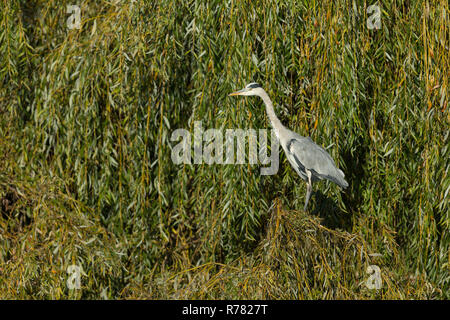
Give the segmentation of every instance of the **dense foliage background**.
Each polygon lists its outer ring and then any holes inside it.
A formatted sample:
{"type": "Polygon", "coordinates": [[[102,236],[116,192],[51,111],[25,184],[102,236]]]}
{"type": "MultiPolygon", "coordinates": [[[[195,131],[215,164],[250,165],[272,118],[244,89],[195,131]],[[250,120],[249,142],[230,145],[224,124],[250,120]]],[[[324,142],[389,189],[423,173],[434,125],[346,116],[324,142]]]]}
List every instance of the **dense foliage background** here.
{"type": "Polygon", "coordinates": [[[0,298],[214,298],[243,299],[450,298],[449,134],[448,89],[449,61],[449,1],[430,1],[269,1],[174,1],[86,1],[1,0],[0,19],[0,298]],[[254,80],[262,84],[274,101],[276,112],[286,126],[326,147],[345,173],[350,186],[344,191],[327,182],[316,183],[308,212],[301,211],[306,188],[280,151],[281,168],[276,176],[260,176],[260,165],[175,165],[171,160],[171,134],[178,127],[193,131],[194,121],[202,121],[203,128],[269,128],[269,124],[260,98],[231,98],[226,95],[254,80]],[[371,275],[366,271],[369,265],[380,266],[383,288],[371,291],[366,285],[371,275]],[[67,285],[69,265],[82,267],[81,290],[70,290],[67,285]],[[381,8],[381,29],[369,29],[367,7],[374,4],[381,8]],[[81,8],[81,29],[67,28],[72,15],[66,6],[75,4],[81,8]]]}

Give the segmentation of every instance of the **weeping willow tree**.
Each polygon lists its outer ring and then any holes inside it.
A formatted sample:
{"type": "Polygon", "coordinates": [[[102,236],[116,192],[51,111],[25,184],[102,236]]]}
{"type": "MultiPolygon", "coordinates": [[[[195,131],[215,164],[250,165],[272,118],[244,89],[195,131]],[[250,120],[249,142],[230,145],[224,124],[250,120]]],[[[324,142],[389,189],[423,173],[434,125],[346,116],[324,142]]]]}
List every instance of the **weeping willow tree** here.
{"type": "Polygon", "coordinates": [[[450,189],[448,89],[449,59],[448,1],[335,1],[331,2],[277,1],[179,1],[28,1],[13,0],[0,3],[0,293],[2,297],[93,298],[303,298],[449,298],[450,252],[448,193],[450,189]],[[318,183],[307,213],[301,210],[306,188],[281,152],[279,173],[267,176],[259,174],[263,164],[237,164],[175,163],[170,159],[175,142],[170,139],[175,129],[186,129],[194,140],[195,122],[200,121],[205,129],[270,129],[262,104],[258,99],[232,100],[226,95],[252,81],[261,83],[275,103],[275,109],[284,125],[326,147],[346,175],[351,186],[344,192],[330,183],[318,183]],[[67,267],[75,264],[83,269],[81,290],[67,289],[67,267]],[[366,286],[368,265],[379,265],[383,287],[375,291],[366,286]]]}

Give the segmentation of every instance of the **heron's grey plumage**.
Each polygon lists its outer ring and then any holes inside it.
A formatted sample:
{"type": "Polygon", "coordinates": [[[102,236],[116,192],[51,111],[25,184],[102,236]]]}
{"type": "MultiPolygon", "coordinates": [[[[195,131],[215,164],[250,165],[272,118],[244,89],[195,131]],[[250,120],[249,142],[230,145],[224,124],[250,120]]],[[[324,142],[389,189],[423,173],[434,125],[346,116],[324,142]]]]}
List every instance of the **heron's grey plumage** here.
{"type": "Polygon", "coordinates": [[[344,188],[348,187],[348,183],[345,179],[345,174],[336,165],[332,158],[322,147],[318,145],[309,137],[304,137],[284,127],[274,112],[273,105],[268,95],[262,87],[256,83],[250,83],[245,88],[229,95],[247,95],[245,96],[255,95],[261,97],[265,103],[267,115],[285,153],[288,160],[299,175],[307,184],[307,191],[304,208],[306,210],[312,191],[312,184],[317,181],[325,179],[329,180],[344,188]]]}

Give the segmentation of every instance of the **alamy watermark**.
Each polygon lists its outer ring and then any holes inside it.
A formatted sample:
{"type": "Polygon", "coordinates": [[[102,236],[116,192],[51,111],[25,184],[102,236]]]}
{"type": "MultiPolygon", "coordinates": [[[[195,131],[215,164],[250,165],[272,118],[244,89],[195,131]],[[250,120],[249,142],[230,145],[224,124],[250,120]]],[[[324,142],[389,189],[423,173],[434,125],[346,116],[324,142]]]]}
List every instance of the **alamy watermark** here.
{"type": "Polygon", "coordinates": [[[69,265],[67,269],[67,274],[68,272],[69,276],[66,283],[67,283],[67,287],[71,290],[77,290],[81,289],[81,276],[83,273],[83,268],[77,265],[69,265]]]}
{"type": "Polygon", "coordinates": [[[371,15],[367,18],[367,28],[370,30],[376,29],[380,29],[381,27],[381,11],[379,6],[377,5],[369,5],[367,9],[367,13],[371,15]]]}
{"type": "Polygon", "coordinates": [[[248,145],[248,155],[247,159],[249,164],[257,164],[258,160],[261,164],[270,166],[261,168],[260,175],[273,175],[278,172],[279,164],[279,143],[274,130],[259,129],[258,132],[254,129],[225,129],[225,137],[221,129],[210,129],[204,130],[202,126],[202,121],[194,121],[193,148],[191,133],[185,129],[176,129],[171,136],[171,141],[178,141],[181,137],[181,141],[172,148],[171,159],[176,164],[210,164],[245,164],[246,158],[245,146],[248,145]],[[270,156],[268,156],[268,136],[267,131],[271,131],[271,141],[270,156]]]}
{"type": "Polygon", "coordinates": [[[379,266],[375,265],[369,265],[367,268],[366,273],[370,274],[370,275],[366,282],[366,287],[371,290],[375,289],[377,290],[381,289],[382,285],[381,270],[379,266]]]}
{"type": "Polygon", "coordinates": [[[72,30],[73,29],[80,29],[81,27],[81,10],[79,6],[77,5],[67,5],[67,14],[72,14],[68,17],[67,21],[67,25],[68,29],[72,30]]]}

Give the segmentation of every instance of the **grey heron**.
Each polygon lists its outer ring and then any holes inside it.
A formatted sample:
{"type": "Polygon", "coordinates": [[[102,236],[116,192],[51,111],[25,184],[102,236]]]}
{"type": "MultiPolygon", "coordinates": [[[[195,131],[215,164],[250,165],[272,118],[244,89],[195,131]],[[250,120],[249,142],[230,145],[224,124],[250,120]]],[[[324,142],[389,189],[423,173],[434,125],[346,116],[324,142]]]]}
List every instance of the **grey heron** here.
{"type": "Polygon", "coordinates": [[[297,173],[307,184],[307,189],[304,210],[306,210],[312,191],[312,186],[314,182],[325,179],[329,180],[344,188],[348,187],[343,171],[339,169],[327,151],[317,144],[309,137],[304,137],[286,128],[280,121],[275,114],[271,100],[265,90],[258,83],[250,83],[243,89],[228,95],[233,96],[239,95],[246,96],[259,96],[264,102],[266,107],[266,111],[276,135],[289,161],[297,173]]]}

